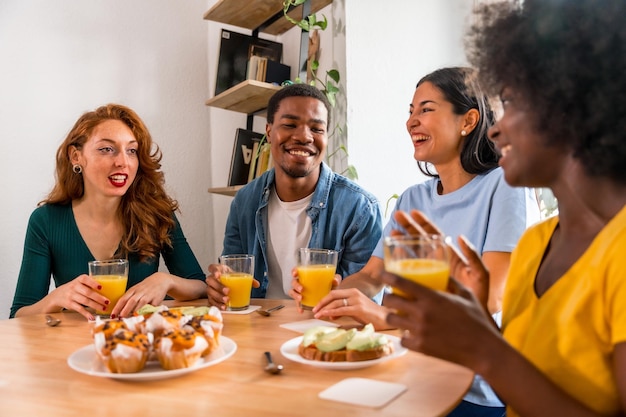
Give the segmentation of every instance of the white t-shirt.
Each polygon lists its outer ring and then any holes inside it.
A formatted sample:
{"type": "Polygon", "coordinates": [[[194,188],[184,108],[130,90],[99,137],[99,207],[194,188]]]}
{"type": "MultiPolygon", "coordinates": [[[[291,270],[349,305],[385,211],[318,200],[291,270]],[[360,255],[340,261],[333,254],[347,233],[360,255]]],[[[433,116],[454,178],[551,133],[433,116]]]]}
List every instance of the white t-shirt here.
{"type": "Polygon", "coordinates": [[[299,248],[307,247],[312,234],[312,227],[311,220],[307,214],[306,209],[312,199],[313,194],[295,202],[284,202],[280,200],[273,188],[268,203],[267,259],[268,263],[268,277],[269,281],[266,294],[266,298],[282,299],[289,298],[288,293],[291,288],[292,275],[291,271],[297,264],[297,252],[299,248]]]}

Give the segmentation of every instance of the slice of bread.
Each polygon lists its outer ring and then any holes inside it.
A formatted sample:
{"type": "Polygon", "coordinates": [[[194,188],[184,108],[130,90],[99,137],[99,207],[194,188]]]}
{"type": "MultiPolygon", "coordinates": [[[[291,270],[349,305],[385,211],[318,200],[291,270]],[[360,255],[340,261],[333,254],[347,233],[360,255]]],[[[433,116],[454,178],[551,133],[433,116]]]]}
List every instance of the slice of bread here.
{"type": "Polygon", "coordinates": [[[312,345],[305,347],[301,344],[299,347],[299,353],[304,359],[331,362],[354,362],[378,359],[393,353],[393,346],[390,341],[388,344],[374,348],[361,351],[344,349],[328,352],[321,351],[312,345]]]}
{"type": "Polygon", "coordinates": [[[302,342],[299,346],[298,352],[304,359],[331,362],[353,362],[378,359],[393,353],[393,345],[385,335],[374,333],[372,324],[367,324],[364,329],[358,332],[354,330],[348,331],[322,326],[310,329],[305,332],[302,342]]]}

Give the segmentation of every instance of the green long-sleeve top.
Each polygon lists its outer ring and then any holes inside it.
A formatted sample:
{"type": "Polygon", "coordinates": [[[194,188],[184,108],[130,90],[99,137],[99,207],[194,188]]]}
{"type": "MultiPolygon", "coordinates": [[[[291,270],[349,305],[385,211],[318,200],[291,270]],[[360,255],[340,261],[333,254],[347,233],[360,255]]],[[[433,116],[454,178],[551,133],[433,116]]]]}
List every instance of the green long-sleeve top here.
{"type": "MultiPolygon", "coordinates": [[[[82,237],[76,223],[71,205],[45,204],[34,210],[30,217],[26,234],[23,257],[15,294],[10,314],[12,318],[19,308],[37,303],[48,294],[51,276],[57,287],[70,281],[82,274],[88,274],[88,261],[95,260],[82,237]]],[[[186,239],[174,213],[175,226],[170,232],[172,247],[166,246],[160,251],[169,272],[174,275],[185,278],[205,280],[205,275],[186,239]]],[[[141,263],[137,254],[129,254],[129,273],[127,289],[158,271],[160,256],[141,263]]]]}

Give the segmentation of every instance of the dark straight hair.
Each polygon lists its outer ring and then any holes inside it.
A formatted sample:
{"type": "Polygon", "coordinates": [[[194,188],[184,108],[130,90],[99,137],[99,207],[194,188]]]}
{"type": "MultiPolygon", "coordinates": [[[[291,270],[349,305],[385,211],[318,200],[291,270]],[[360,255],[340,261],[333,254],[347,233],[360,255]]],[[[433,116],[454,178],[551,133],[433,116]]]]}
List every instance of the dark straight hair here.
{"type": "MultiPolygon", "coordinates": [[[[495,117],[488,98],[478,83],[477,73],[474,69],[466,67],[450,67],[437,70],[425,76],[417,83],[416,88],[425,82],[429,82],[442,92],[446,100],[452,104],[454,113],[458,115],[462,115],[475,108],[479,113],[479,120],[475,129],[464,138],[460,156],[462,166],[465,171],[471,174],[483,174],[498,166],[499,157],[494,145],[487,136],[488,129],[495,123],[495,117]]],[[[428,163],[418,161],[418,166],[421,172],[428,176],[439,177],[436,173],[430,171],[428,163]]]]}

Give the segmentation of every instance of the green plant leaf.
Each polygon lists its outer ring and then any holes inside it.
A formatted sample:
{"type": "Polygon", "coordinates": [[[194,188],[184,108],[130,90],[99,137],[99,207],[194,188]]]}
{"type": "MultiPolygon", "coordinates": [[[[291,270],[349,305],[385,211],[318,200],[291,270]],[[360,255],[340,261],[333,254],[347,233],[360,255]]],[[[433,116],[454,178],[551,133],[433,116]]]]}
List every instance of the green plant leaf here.
{"type": "Polygon", "coordinates": [[[347,169],[346,167],[346,172],[344,175],[349,178],[353,180],[358,180],[358,173],[356,169],[353,165],[348,165],[347,169]]]}
{"type": "Polygon", "coordinates": [[[327,76],[331,78],[335,83],[339,83],[340,79],[340,74],[337,69],[332,69],[328,71],[327,72],[327,76]]]}
{"type": "Polygon", "coordinates": [[[332,93],[335,94],[339,92],[339,88],[332,83],[330,82],[329,81],[326,85],[326,90],[328,93],[332,93]]]}
{"type": "Polygon", "coordinates": [[[346,156],[349,156],[347,148],[346,149],[345,145],[342,144],[337,147],[337,150],[339,150],[343,151],[346,156]]]}
{"type": "Polygon", "coordinates": [[[311,30],[311,26],[308,21],[309,20],[304,19],[297,22],[297,26],[301,28],[303,30],[308,32],[311,30]]]}
{"type": "MultiPolygon", "coordinates": [[[[336,107],[337,101],[337,96],[340,92],[338,85],[341,79],[339,71],[335,69],[327,71],[323,80],[318,77],[317,72],[319,69],[319,61],[313,59],[311,66],[312,79],[309,84],[316,87],[324,93],[332,107],[336,107]]],[[[306,0],[283,0],[283,12],[284,16],[289,22],[305,31],[309,32],[313,29],[318,28],[324,31],[328,26],[328,20],[326,16],[322,14],[323,20],[319,20],[314,13],[301,20],[297,21],[287,15],[290,8],[302,5],[306,0]]],[[[335,148],[327,154],[326,159],[329,160],[339,151],[344,153],[347,158],[348,154],[347,149],[341,142],[341,136],[338,141],[333,141],[335,148]]],[[[354,180],[358,180],[358,174],[356,168],[352,165],[348,165],[346,169],[341,173],[347,177],[354,180]]],[[[344,132],[339,126],[328,137],[338,134],[343,136],[344,132]]],[[[293,81],[296,83],[301,83],[305,82],[298,77],[293,81]]]]}
{"type": "Polygon", "coordinates": [[[332,107],[335,107],[336,103],[335,92],[325,91],[327,98],[332,107]]]}
{"type": "MultiPolygon", "coordinates": [[[[319,27],[321,30],[325,30],[327,28],[328,22],[328,21],[325,15],[323,15],[323,21],[317,21],[315,17],[315,26],[319,27]]],[[[314,16],[316,15],[311,15],[314,16]]]]}
{"type": "Polygon", "coordinates": [[[394,199],[400,198],[398,194],[394,194],[387,200],[385,208],[385,212],[384,216],[387,217],[387,214],[389,207],[390,202],[394,199]]]}

